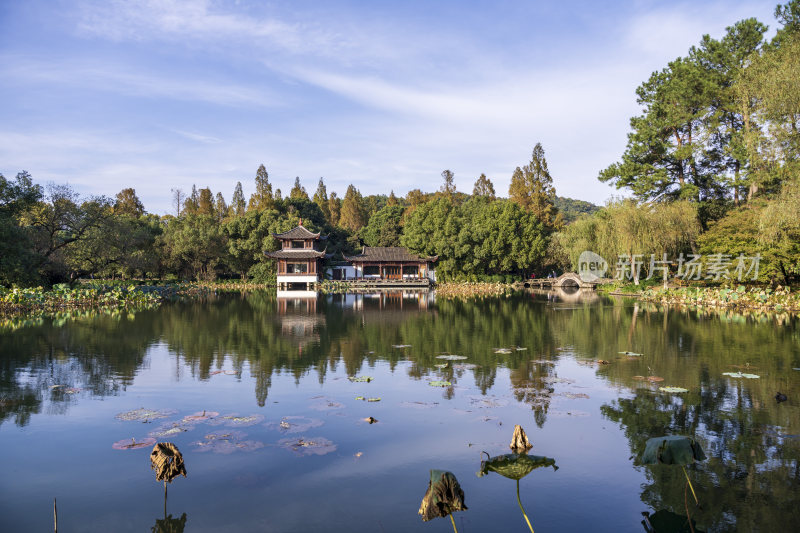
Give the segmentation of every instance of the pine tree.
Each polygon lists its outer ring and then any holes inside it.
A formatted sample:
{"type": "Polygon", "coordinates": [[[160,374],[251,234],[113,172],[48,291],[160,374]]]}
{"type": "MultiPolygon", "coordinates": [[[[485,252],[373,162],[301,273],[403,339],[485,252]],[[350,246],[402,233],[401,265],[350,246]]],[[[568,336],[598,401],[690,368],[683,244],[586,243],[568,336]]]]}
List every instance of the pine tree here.
{"type": "Polygon", "coordinates": [[[215,213],[214,204],[214,200],[212,192],[209,188],[204,188],[199,190],[198,200],[197,207],[197,214],[202,215],[212,215],[215,213]]]}
{"type": "Polygon", "coordinates": [[[442,185],[439,190],[442,196],[452,203],[454,202],[455,198],[456,191],[456,187],[454,181],[454,176],[453,172],[448,169],[442,171],[441,175],[444,181],[442,185]]]}
{"type": "Polygon", "coordinates": [[[199,195],[196,187],[193,183],[191,194],[185,199],[184,204],[184,214],[189,215],[193,215],[197,213],[198,206],[199,200],[199,195]]]}
{"type": "Polygon", "coordinates": [[[313,197],[313,202],[319,207],[326,219],[330,224],[330,212],[328,204],[328,197],[326,187],[323,181],[322,176],[319,180],[317,189],[313,197]]]}
{"type": "Polygon", "coordinates": [[[337,196],[336,192],[332,191],[329,196],[328,203],[329,221],[332,226],[338,226],[340,221],[341,213],[341,202],[337,196]]]}
{"type": "Polygon", "coordinates": [[[131,188],[125,188],[116,195],[116,201],[113,207],[114,214],[125,215],[137,218],[144,214],[144,206],[136,194],[135,189],[131,188]]]}
{"type": "Polygon", "coordinates": [[[487,197],[493,200],[496,198],[496,195],[494,187],[491,181],[482,173],[476,181],[474,185],[473,192],[473,196],[482,196],[487,197]]]}
{"type": "Polygon", "coordinates": [[[233,193],[231,207],[234,216],[238,217],[244,215],[246,208],[246,204],[244,196],[241,181],[237,182],[237,183],[233,193]]]}
{"type": "Polygon", "coordinates": [[[228,216],[229,209],[221,192],[218,192],[216,196],[215,203],[214,207],[216,216],[219,221],[225,220],[228,216]]]}
{"type": "Polygon", "coordinates": [[[393,189],[390,193],[389,197],[388,197],[386,205],[389,206],[395,206],[399,205],[399,203],[395,195],[394,194],[393,189]]]}
{"type": "Polygon", "coordinates": [[[552,178],[549,173],[542,144],[538,142],[533,150],[531,162],[523,167],[517,167],[512,177],[509,189],[509,195],[510,199],[528,211],[534,214],[542,223],[551,228],[555,227],[558,223],[557,210],[554,205],[555,199],[555,191],[552,178]]]}
{"type": "Polygon", "coordinates": [[[256,191],[251,197],[248,206],[248,210],[254,210],[258,211],[272,208],[274,204],[274,199],[272,191],[272,186],[269,182],[268,173],[262,163],[258,168],[255,180],[256,187],[256,191]]]}
{"type": "Polygon", "coordinates": [[[290,198],[292,199],[303,200],[301,199],[309,200],[308,195],[304,187],[301,186],[299,175],[295,180],[294,185],[290,192],[290,198]]]}
{"type": "Polygon", "coordinates": [[[348,188],[342,203],[339,225],[344,228],[348,229],[353,232],[356,232],[364,226],[364,209],[362,196],[352,183],[348,188]]]}

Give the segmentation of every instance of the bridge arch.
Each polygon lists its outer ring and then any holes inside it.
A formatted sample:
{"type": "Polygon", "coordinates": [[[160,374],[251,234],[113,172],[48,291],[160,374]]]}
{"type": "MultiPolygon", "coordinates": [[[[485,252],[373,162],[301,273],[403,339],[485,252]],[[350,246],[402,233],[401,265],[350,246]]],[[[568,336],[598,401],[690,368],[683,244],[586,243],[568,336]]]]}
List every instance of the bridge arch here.
{"type": "Polygon", "coordinates": [[[586,282],[581,279],[577,273],[567,272],[555,279],[552,286],[556,287],[575,286],[581,288],[593,288],[594,284],[590,282],[586,282]]]}

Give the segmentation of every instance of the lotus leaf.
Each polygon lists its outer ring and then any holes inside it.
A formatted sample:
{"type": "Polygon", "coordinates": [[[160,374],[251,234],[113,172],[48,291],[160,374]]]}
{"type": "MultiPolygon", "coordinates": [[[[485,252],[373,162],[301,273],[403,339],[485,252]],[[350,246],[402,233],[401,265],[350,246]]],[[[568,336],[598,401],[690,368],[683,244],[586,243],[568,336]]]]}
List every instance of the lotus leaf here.
{"type": "Polygon", "coordinates": [[[508,348],[496,348],[494,351],[495,354],[508,354],[512,353],[513,350],[508,348]]]}
{"type": "Polygon", "coordinates": [[[486,475],[490,472],[495,472],[504,477],[515,480],[519,480],[526,476],[535,469],[539,468],[552,466],[555,472],[558,468],[555,463],[555,459],[542,456],[529,455],[526,453],[512,453],[488,458],[481,462],[480,470],[477,474],[479,478],[486,475]]]}
{"type": "Polygon", "coordinates": [[[230,427],[248,427],[263,422],[265,416],[257,414],[246,416],[239,416],[235,413],[233,414],[224,415],[216,418],[209,422],[212,425],[223,425],[230,427]]]}
{"type": "Polygon", "coordinates": [[[153,410],[151,409],[142,408],[117,414],[115,418],[126,421],[137,421],[148,422],[156,419],[165,418],[177,412],[175,409],[169,409],[153,410]]]}
{"type": "Polygon", "coordinates": [[[279,446],[292,451],[300,455],[324,455],[336,451],[336,445],[330,440],[321,437],[309,438],[302,437],[298,438],[283,439],[277,443],[279,446]]]}
{"type": "Polygon", "coordinates": [[[516,349],[516,351],[525,351],[529,348],[525,347],[522,347],[518,346],[514,349],[516,349]]]}
{"type": "Polygon", "coordinates": [[[632,357],[638,357],[644,355],[640,353],[631,352],[627,351],[623,351],[618,353],[632,357]]]}
{"type": "Polygon", "coordinates": [[[213,451],[214,453],[229,454],[235,451],[251,451],[264,447],[263,443],[259,441],[244,440],[245,433],[238,431],[229,431],[227,432],[219,432],[207,434],[202,441],[195,442],[199,452],[213,451]]]}
{"type": "Polygon", "coordinates": [[[647,380],[654,383],[655,382],[660,382],[664,381],[664,378],[657,376],[649,376],[648,375],[647,380]]]}
{"type": "Polygon", "coordinates": [[[452,367],[455,370],[471,370],[479,367],[480,365],[469,363],[460,363],[456,364],[453,364],[452,367]]]}
{"type": "Polygon", "coordinates": [[[742,378],[755,379],[760,378],[760,376],[753,374],[738,372],[726,372],[722,374],[733,378],[742,378]]]}
{"type": "Polygon", "coordinates": [[[446,355],[440,355],[435,357],[438,359],[447,360],[451,361],[456,360],[465,360],[468,358],[465,356],[448,354],[446,355]]]}
{"type": "Polygon", "coordinates": [[[448,381],[444,381],[436,380],[438,381],[433,381],[429,382],[430,387],[431,386],[438,387],[448,387],[452,385],[452,383],[448,381]]]}
{"type": "Polygon", "coordinates": [[[281,419],[280,423],[276,424],[270,424],[268,427],[279,430],[284,433],[299,433],[323,425],[323,421],[319,419],[305,417],[303,416],[286,416],[281,419]]]}
{"type": "Polygon", "coordinates": [[[684,436],[664,436],[649,439],[646,443],[645,449],[641,457],[643,464],[671,464],[682,465],[691,464],[695,461],[701,461],[707,459],[699,443],[690,437],[684,436]]]}
{"type": "Polygon", "coordinates": [[[659,387],[659,390],[664,392],[675,393],[683,393],[688,392],[688,389],[680,387],[667,386],[665,387],[659,387]]]}
{"type": "Polygon", "coordinates": [[[188,422],[203,421],[210,420],[218,416],[221,413],[214,411],[205,411],[195,413],[191,415],[188,415],[183,418],[183,421],[188,422]]]}
{"type": "Polygon", "coordinates": [[[155,438],[147,437],[149,438],[140,439],[138,440],[134,438],[128,439],[124,439],[116,442],[112,444],[112,448],[120,450],[137,449],[151,446],[157,442],[155,438]]]}
{"type": "Polygon", "coordinates": [[[392,345],[392,348],[400,349],[405,348],[411,347],[413,345],[407,344],[395,344],[397,345],[392,345]]]}
{"type": "Polygon", "coordinates": [[[368,376],[361,376],[357,377],[353,376],[351,376],[347,378],[352,382],[370,382],[374,379],[373,378],[368,376]]]}
{"type": "Polygon", "coordinates": [[[449,367],[449,363],[445,363],[441,364],[437,364],[433,365],[437,368],[442,369],[449,367]]]}
{"type": "Polygon", "coordinates": [[[451,472],[438,470],[430,470],[430,481],[426,492],[422,500],[418,513],[425,522],[437,517],[447,517],[453,512],[467,510],[464,500],[464,493],[460,486],[456,477],[451,472]]]}
{"type": "Polygon", "coordinates": [[[163,424],[149,433],[149,436],[159,438],[168,437],[182,433],[194,429],[194,425],[192,424],[181,421],[182,422],[170,422],[163,424]]]}

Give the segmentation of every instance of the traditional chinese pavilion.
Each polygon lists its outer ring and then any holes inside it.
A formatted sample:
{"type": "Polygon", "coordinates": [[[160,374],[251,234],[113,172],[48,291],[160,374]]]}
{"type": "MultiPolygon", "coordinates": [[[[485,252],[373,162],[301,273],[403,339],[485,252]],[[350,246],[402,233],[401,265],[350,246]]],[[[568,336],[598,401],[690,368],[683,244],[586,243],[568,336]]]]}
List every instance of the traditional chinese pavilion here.
{"type": "Polygon", "coordinates": [[[421,256],[411,253],[403,247],[369,247],[365,246],[360,255],[350,256],[344,256],[344,259],[352,264],[354,268],[355,279],[366,280],[390,280],[401,281],[426,280],[435,281],[432,263],[437,260],[439,256],[421,256]]]}
{"type": "Polygon", "coordinates": [[[274,252],[266,252],[267,257],[277,260],[277,283],[281,291],[300,284],[303,289],[314,289],[321,279],[322,273],[322,261],[325,256],[325,250],[319,250],[320,243],[328,238],[317,233],[313,233],[304,227],[301,220],[298,226],[286,232],[272,235],[281,242],[283,248],[274,252]]]}

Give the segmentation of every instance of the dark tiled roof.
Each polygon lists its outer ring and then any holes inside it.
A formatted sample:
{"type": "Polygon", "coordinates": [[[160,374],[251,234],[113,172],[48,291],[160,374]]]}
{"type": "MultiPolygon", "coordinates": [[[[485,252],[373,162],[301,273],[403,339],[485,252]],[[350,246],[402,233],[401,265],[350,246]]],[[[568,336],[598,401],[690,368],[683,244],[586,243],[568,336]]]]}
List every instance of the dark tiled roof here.
{"type": "Polygon", "coordinates": [[[352,262],[430,262],[438,260],[438,256],[429,257],[427,256],[420,256],[409,253],[404,247],[365,247],[360,255],[352,256],[344,256],[345,260],[352,262]]]}
{"type": "Polygon", "coordinates": [[[275,259],[306,259],[321,258],[325,256],[325,251],[317,251],[305,249],[289,249],[285,250],[280,250],[272,252],[265,252],[265,256],[275,259]]]}
{"type": "Polygon", "coordinates": [[[300,225],[288,231],[281,233],[277,234],[273,234],[273,237],[277,239],[316,239],[320,238],[320,233],[313,233],[306,229],[304,226],[300,225]]]}

